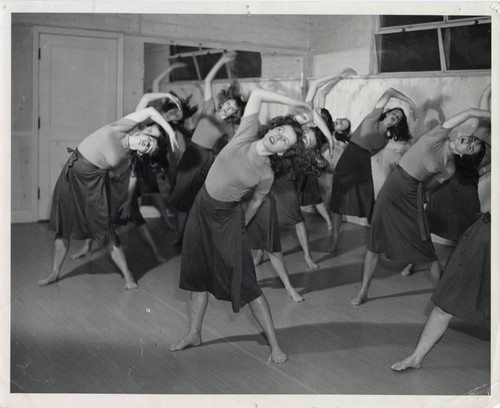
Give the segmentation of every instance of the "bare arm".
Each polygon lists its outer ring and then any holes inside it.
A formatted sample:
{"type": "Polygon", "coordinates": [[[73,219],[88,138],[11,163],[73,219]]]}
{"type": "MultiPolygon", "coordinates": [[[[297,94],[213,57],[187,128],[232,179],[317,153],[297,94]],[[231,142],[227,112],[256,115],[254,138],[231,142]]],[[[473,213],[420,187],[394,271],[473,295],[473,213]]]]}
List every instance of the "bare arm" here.
{"type": "Polygon", "coordinates": [[[160,85],[163,80],[174,70],[178,68],[184,67],[187,65],[186,64],[178,62],[174,63],[173,63],[154,79],[152,83],[152,91],[156,93],[160,91],[160,85]]]}
{"type": "Polygon", "coordinates": [[[299,101],[277,93],[259,88],[252,91],[248,100],[243,116],[245,117],[259,112],[261,107],[262,103],[277,103],[287,105],[305,111],[311,118],[313,114],[311,107],[307,103],[299,101]]]}
{"type": "Polygon", "coordinates": [[[489,84],[482,93],[478,105],[479,109],[484,110],[491,110],[490,102],[491,98],[491,84],[489,84]]]}
{"type": "Polygon", "coordinates": [[[159,99],[169,99],[173,102],[175,103],[179,110],[183,110],[179,103],[178,98],[177,98],[173,95],[170,93],[166,92],[162,93],[160,92],[156,92],[154,93],[147,93],[142,96],[136,108],[136,111],[146,108],[152,102],[159,99]]]}
{"type": "Polygon", "coordinates": [[[259,208],[264,200],[264,196],[257,194],[254,193],[247,207],[245,214],[245,224],[246,226],[250,222],[257,212],[259,208]]]}
{"type": "MultiPolygon", "coordinates": [[[[351,68],[347,68],[339,74],[335,73],[329,74],[312,81],[310,87],[306,96],[306,102],[312,102],[318,89],[322,98],[339,82],[343,79],[348,77],[357,75],[356,71],[351,68]],[[319,88],[326,84],[328,83],[328,92],[325,87],[321,89],[319,88]]],[[[321,105],[322,107],[324,104],[324,99],[321,105]]]]}
{"type": "Polygon", "coordinates": [[[120,218],[124,219],[128,219],[130,215],[130,208],[132,200],[134,196],[137,183],[137,178],[135,174],[131,173],[130,175],[128,187],[127,192],[127,197],[124,203],[121,205],[119,210],[120,218]]]}
{"type": "Polygon", "coordinates": [[[380,108],[384,108],[387,104],[391,98],[395,98],[405,102],[409,105],[413,113],[415,119],[416,119],[418,110],[413,100],[408,97],[399,91],[393,88],[389,88],[380,98],[375,105],[374,109],[380,108]]]}
{"type": "Polygon", "coordinates": [[[491,112],[484,110],[474,108],[470,108],[456,115],[445,121],[442,125],[442,127],[447,129],[451,129],[459,125],[467,120],[471,118],[480,118],[491,119],[491,112]]]}
{"type": "Polygon", "coordinates": [[[149,107],[132,113],[126,116],[125,118],[133,121],[139,123],[141,123],[149,119],[153,120],[156,123],[163,128],[169,137],[172,150],[176,150],[178,146],[176,135],[175,131],[172,128],[168,123],[158,111],[152,107],[149,107]]]}
{"type": "Polygon", "coordinates": [[[313,111],[313,118],[314,122],[319,129],[320,129],[327,139],[328,142],[330,155],[333,155],[333,150],[335,147],[335,141],[331,133],[323,119],[316,111],[313,111]]]}
{"type": "Polygon", "coordinates": [[[212,68],[204,80],[204,100],[207,101],[211,99],[213,95],[212,90],[212,82],[216,74],[222,66],[229,62],[233,61],[236,57],[236,52],[232,52],[224,53],[214,66],[212,68]]]}

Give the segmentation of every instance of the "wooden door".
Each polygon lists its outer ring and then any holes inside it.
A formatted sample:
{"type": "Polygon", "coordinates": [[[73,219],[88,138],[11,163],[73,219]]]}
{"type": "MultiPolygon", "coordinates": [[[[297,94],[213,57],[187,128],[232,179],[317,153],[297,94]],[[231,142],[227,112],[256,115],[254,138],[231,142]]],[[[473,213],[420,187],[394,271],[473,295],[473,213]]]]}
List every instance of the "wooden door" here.
{"type": "Polygon", "coordinates": [[[101,127],[116,120],[122,114],[122,85],[123,42],[121,34],[105,33],[101,37],[100,33],[75,31],[61,32],[39,32],[38,124],[39,172],[39,183],[38,220],[46,220],[49,216],[53,189],[62,168],[68,157],[67,147],[75,148],[86,136],[101,127]]]}

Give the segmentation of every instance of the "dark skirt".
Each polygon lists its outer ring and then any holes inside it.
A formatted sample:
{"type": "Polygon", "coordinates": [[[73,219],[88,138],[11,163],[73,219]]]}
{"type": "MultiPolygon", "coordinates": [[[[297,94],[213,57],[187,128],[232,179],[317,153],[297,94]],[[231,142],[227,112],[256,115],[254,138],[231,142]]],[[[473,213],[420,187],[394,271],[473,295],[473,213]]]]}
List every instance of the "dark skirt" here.
{"type": "Polygon", "coordinates": [[[319,185],[318,178],[310,175],[306,175],[299,178],[296,183],[299,202],[300,206],[315,205],[320,204],[323,200],[320,191],[319,185]]]}
{"type": "Polygon", "coordinates": [[[331,211],[338,214],[366,217],[370,223],[374,205],[374,191],[371,164],[371,153],[354,143],[350,142],[345,149],[338,162],[334,172],[330,206],[331,211]]]}
{"type": "Polygon", "coordinates": [[[187,220],[184,234],[181,258],[181,265],[180,288],[191,291],[202,292],[208,291],[218,299],[232,302],[232,310],[236,313],[246,304],[261,296],[262,292],[257,282],[249,241],[246,232],[243,208],[239,202],[222,202],[211,198],[204,185],[196,198],[187,220]]]}
{"type": "Polygon", "coordinates": [[[49,229],[56,231],[56,237],[61,237],[67,239],[92,239],[100,246],[106,245],[111,240],[116,245],[121,244],[113,228],[110,213],[109,181],[107,171],[99,168],[83,157],[78,150],[74,150],[60,173],[53,193],[49,229]]]}
{"type": "Polygon", "coordinates": [[[372,220],[370,238],[368,249],[376,253],[384,253],[388,259],[410,263],[418,263],[431,262],[437,259],[431,239],[426,217],[424,217],[422,184],[407,173],[398,165],[388,177],[379,193],[374,209],[372,220]]]}
{"type": "Polygon", "coordinates": [[[247,226],[247,232],[252,249],[261,249],[271,253],[281,252],[281,247],[279,226],[276,202],[273,192],[271,191],[259,208],[255,215],[247,226]]]}
{"type": "Polygon", "coordinates": [[[455,316],[486,328],[490,328],[491,304],[491,234],[490,213],[484,214],[463,234],[445,266],[444,272],[432,296],[432,301],[444,311],[455,316]]]}
{"type": "Polygon", "coordinates": [[[430,194],[426,211],[431,233],[456,242],[462,235],[476,220],[477,213],[480,213],[480,204],[478,192],[478,179],[468,177],[463,175],[457,170],[453,176],[430,194]]]}
{"type": "Polygon", "coordinates": [[[279,225],[281,226],[294,225],[304,221],[304,217],[300,208],[295,181],[285,177],[281,177],[274,182],[273,190],[275,195],[277,208],[279,225]]]}
{"type": "Polygon", "coordinates": [[[131,171],[129,167],[123,174],[118,174],[111,172],[109,178],[110,192],[110,196],[111,218],[114,225],[125,225],[130,221],[139,227],[146,223],[140,211],[140,208],[138,200],[138,196],[135,192],[130,205],[130,214],[128,218],[123,218],[121,212],[121,206],[124,204],[128,197],[128,188],[131,171]]]}
{"type": "Polygon", "coordinates": [[[172,187],[169,202],[179,211],[188,213],[193,204],[194,200],[205,181],[209,170],[213,163],[215,157],[212,150],[201,146],[195,143],[191,142],[182,156],[177,167],[175,181],[172,187]]]}

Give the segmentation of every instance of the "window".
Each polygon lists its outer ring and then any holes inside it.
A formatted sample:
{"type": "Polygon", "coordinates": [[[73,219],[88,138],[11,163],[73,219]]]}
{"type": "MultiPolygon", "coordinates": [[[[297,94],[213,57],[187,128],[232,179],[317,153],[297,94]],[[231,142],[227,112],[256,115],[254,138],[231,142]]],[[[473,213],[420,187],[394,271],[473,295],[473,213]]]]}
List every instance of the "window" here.
{"type": "Polygon", "coordinates": [[[389,16],[380,16],[380,26],[375,35],[378,73],[406,72],[444,72],[466,70],[491,70],[491,18],[487,16],[427,16],[391,15],[389,16]]]}
{"type": "MultiPolygon", "coordinates": [[[[213,49],[200,47],[178,46],[170,46],[170,62],[178,61],[186,64],[186,67],[175,70],[170,74],[170,82],[189,80],[202,80],[206,76],[225,50],[213,49]]],[[[240,78],[261,77],[261,55],[259,52],[245,51],[237,51],[237,58],[231,63],[226,65],[226,69],[220,69],[217,73],[215,79],[240,78]]]]}

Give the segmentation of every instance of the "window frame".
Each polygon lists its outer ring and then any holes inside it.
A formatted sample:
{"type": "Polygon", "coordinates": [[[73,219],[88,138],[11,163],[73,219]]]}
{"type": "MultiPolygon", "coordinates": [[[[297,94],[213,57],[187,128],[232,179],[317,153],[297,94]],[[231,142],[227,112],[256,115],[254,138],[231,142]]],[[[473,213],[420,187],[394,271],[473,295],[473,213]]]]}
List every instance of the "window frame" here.
{"type": "Polygon", "coordinates": [[[376,26],[374,34],[373,48],[373,53],[375,60],[374,68],[376,76],[406,76],[409,74],[433,75],[467,74],[491,74],[491,68],[489,69],[454,70],[446,68],[446,59],[442,31],[443,29],[464,26],[470,26],[480,24],[492,24],[491,16],[485,16],[465,18],[464,19],[450,20],[448,15],[443,16],[445,21],[437,22],[432,22],[410,25],[402,25],[387,27],[381,27],[381,15],[376,17],[376,26]],[[432,30],[437,30],[440,62],[441,70],[437,71],[408,71],[386,72],[379,72],[380,63],[376,36],[378,35],[417,31],[432,30]]]}

